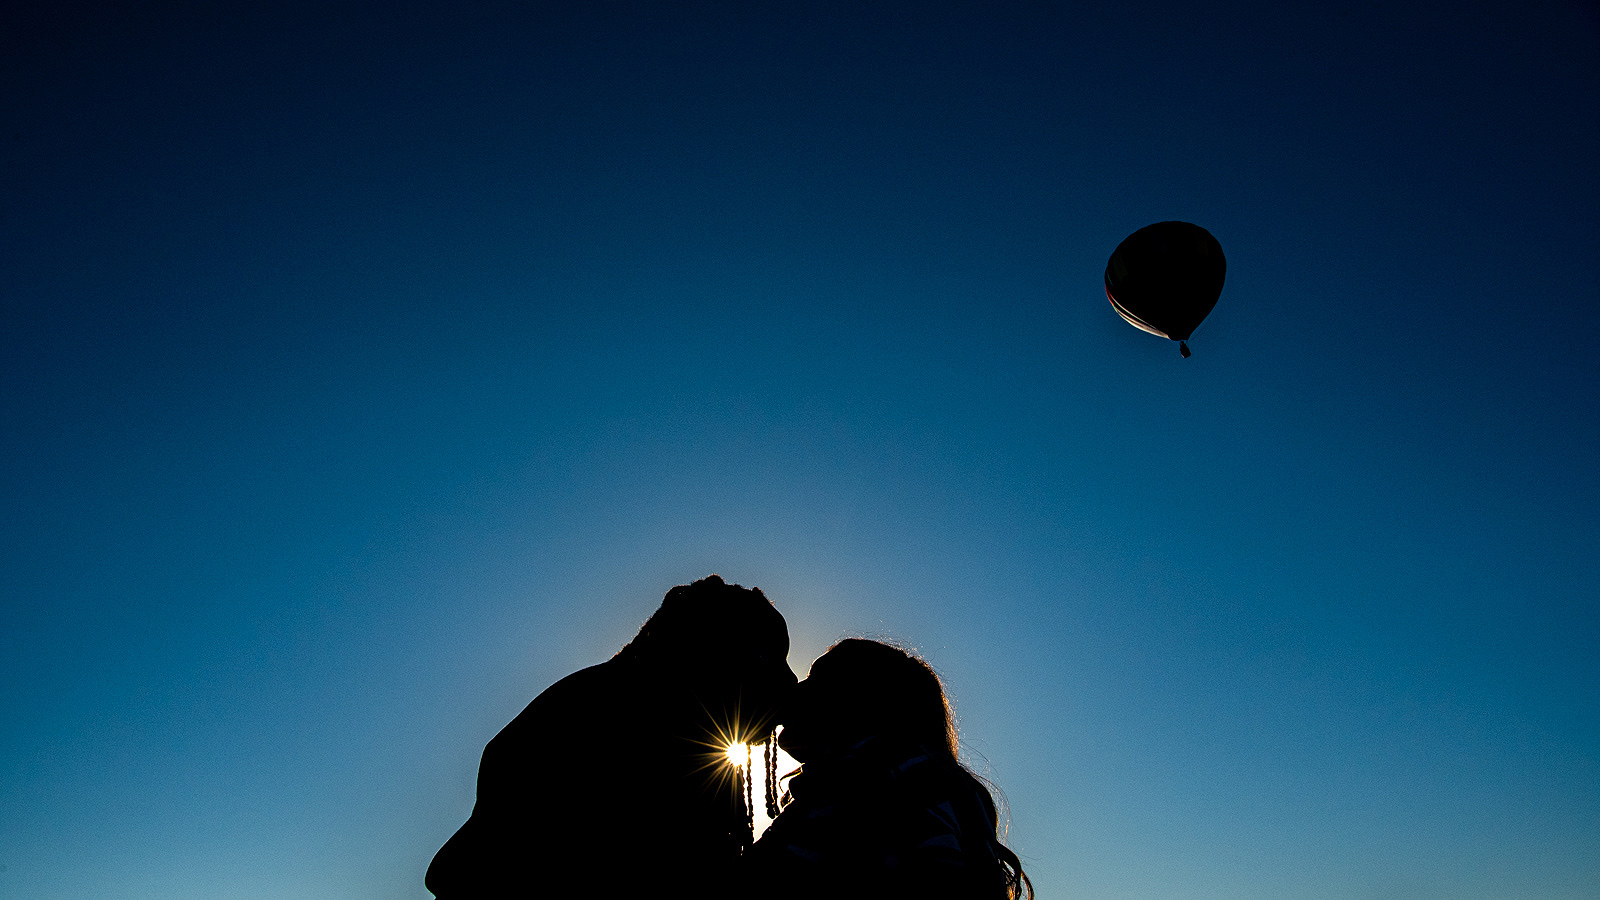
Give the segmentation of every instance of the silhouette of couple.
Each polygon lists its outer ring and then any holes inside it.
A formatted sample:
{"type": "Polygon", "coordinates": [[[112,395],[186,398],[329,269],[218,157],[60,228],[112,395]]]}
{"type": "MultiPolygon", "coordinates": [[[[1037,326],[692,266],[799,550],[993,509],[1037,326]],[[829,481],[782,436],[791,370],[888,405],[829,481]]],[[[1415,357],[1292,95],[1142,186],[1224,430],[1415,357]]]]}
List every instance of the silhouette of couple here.
{"type": "Polygon", "coordinates": [[[608,661],[569,675],[541,693],[485,747],[479,771],[477,801],[470,818],[436,854],[425,881],[438,900],[551,897],[973,898],[1032,898],[1020,861],[999,839],[996,808],[989,790],[958,762],[954,722],[939,678],[922,660],[888,644],[854,638],[839,642],[814,663],[806,680],[798,684],[786,661],[789,645],[786,622],[760,590],[729,585],[716,575],[671,590],[634,639],[608,661]],[[777,743],[803,765],[787,782],[786,804],[760,840],[752,843],[748,777],[727,762],[724,749],[733,742],[766,743],[769,774],[775,757],[770,735],[781,724],[777,743]]]}

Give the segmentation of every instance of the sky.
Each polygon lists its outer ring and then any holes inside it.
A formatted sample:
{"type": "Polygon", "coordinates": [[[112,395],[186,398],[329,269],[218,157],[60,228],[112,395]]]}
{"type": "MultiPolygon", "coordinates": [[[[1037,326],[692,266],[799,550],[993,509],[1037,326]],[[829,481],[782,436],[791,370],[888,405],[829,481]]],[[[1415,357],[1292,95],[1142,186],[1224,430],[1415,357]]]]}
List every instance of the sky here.
{"type": "MultiPolygon", "coordinates": [[[[671,586],[711,574],[764,589],[789,622],[797,674],[841,636],[887,637],[916,647],[947,681],[969,763],[1005,791],[1013,845],[1042,897],[1108,900],[1592,900],[1600,880],[1600,415],[1600,12],[1593,3],[738,3],[108,4],[65,1],[0,11],[0,899],[423,900],[426,864],[469,813],[481,747],[543,687],[620,649],[671,586]],[[1175,345],[1123,323],[1101,289],[1107,257],[1137,227],[1173,218],[1204,225],[1228,254],[1227,288],[1182,360],[1175,345]]],[[[618,859],[648,823],[617,811],[618,859]]]]}

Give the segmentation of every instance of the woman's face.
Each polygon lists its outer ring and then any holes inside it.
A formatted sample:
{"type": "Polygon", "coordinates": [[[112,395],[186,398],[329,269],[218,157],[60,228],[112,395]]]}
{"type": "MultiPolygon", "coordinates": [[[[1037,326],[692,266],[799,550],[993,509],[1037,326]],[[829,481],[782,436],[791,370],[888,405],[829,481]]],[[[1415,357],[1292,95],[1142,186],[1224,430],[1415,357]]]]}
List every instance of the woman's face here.
{"type": "Polygon", "coordinates": [[[825,654],[812,665],[807,678],[790,691],[787,701],[780,710],[779,719],[784,728],[779,737],[779,745],[796,760],[803,763],[826,753],[847,747],[860,737],[863,702],[858,686],[843,667],[835,663],[825,654]]]}

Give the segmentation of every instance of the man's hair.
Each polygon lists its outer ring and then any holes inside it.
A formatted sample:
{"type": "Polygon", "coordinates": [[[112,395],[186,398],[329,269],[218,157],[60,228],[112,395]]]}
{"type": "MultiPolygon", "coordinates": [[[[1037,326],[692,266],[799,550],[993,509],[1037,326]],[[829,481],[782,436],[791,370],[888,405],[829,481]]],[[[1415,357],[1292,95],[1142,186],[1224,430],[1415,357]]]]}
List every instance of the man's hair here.
{"type": "Polygon", "coordinates": [[[720,576],[713,574],[690,584],[676,586],[667,593],[661,605],[645,622],[636,636],[618,652],[617,658],[637,660],[657,660],[682,657],[689,653],[717,653],[733,646],[757,640],[768,629],[784,629],[782,617],[760,589],[726,584],[720,576]]]}

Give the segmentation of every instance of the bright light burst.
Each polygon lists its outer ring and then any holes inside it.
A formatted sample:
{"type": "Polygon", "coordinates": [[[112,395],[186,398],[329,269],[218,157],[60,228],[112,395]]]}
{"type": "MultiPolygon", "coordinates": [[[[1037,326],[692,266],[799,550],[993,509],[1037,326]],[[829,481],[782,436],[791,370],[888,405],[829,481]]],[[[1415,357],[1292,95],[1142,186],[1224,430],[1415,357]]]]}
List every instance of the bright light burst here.
{"type": "MultiPolygon", "coordinates": [[[[752,746],[740,741],[731,741],[723,746],[723,750],[718,760],[735,769],[744,769],[748,760],[750,764],[748,771],[752,781],[752,795],[754,800],[753,821],[755,836],[759,838],[771,822],[761,798],[764,796],[766,777],[764,762],[765,747],[758,745],[752,746]]],[[[777,767],[780,777],[798,767],[798,762],[780,749],[778,753],[777,767]]],[[[730,771],[729,777],[734,777],[730,771]]]]}

